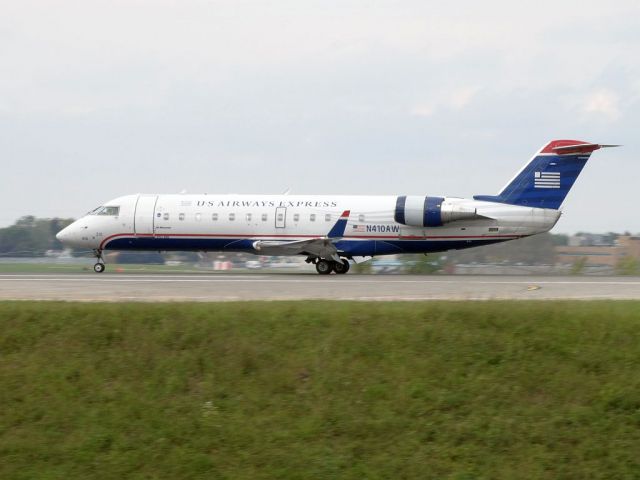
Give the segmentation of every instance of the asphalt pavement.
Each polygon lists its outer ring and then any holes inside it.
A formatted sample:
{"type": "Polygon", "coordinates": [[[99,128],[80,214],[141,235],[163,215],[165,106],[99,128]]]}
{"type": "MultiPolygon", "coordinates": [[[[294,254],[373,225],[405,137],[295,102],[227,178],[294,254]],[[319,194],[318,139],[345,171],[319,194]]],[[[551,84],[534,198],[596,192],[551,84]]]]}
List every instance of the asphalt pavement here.
{"type": "Polygon", "coordinates": [[[214,301],[323,299],[334,300],[475,300],[508,299],[528,300],[535,299],[640,299],[640,279],[623,277],[538,277],[516,276],[428,276],[406,275],[358,275],[354,274],[322,276],[309,274],[238,274],[221,273],[199,274],[135,274],[107,273],[97,274],[92,272],[77,274],[18,274],[0,274],[0,300],[54,300],[77,301],[214,301]]]}

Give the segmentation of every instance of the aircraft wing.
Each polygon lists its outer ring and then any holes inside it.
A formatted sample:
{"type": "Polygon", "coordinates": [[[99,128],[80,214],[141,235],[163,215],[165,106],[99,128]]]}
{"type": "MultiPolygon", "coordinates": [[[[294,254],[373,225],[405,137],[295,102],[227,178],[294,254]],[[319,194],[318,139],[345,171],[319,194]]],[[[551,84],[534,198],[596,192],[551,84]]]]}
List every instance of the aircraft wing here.
{"type": "Polygon", "coordinates": [[[343,237],[350,213],[348,210],[343,212],[339,219],[326,236],[300,240],[284,241],[265,241],[259,240],[253,243],[254,249],[267,255],[285,255],[306,254],[336,261],[341,261],[334,243],[338,240],[343,237]]]}
{"type": "Polygon", "coordinates": [[[258,241],[254,242],[253,246],[255,250],[266,255],[284,255],[307,254],[337,261],[341,261],[332,239],[319,237],[319,238],[291,241],[258,241]]]}

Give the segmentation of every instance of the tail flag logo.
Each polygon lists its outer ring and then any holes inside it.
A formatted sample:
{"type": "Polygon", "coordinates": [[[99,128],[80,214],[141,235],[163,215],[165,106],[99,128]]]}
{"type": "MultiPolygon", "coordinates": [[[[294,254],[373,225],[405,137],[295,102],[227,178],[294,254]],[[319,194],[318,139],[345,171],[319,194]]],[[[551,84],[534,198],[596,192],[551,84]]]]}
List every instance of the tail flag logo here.
{"type": "Polygon", "coordinates": [[[553,189],[560,189],[561,185],[561,181],[560,172],[545,172],[536,171],[534,174],[534,188],[553,189]]]}

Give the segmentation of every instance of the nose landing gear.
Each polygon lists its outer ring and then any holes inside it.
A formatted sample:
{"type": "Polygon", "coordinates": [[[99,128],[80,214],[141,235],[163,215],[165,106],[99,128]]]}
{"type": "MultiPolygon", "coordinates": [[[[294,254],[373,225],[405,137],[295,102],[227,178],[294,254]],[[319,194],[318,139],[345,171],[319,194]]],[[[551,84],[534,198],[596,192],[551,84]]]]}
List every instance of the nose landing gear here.
{"type": "Polygon", "coordinates": [[[101,273],[105,271],[106,267],[104,260],[102,256],[102,250],[97,249],[99,250],[94,250],[94,253],[97,259],[97,263],[93,265],[94,272],[99,273],[101,273]]]}

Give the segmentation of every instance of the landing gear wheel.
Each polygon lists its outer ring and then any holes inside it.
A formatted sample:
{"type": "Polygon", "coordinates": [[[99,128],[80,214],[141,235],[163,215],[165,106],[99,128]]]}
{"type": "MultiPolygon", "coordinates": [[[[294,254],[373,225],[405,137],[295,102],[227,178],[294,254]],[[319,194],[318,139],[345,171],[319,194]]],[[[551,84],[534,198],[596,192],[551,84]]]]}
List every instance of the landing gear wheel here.
{"type": "Polygon", "coordinates": [[[346,274],[349,270],[350,266],[348,260],[344,259],[340,262],[334,262],[333,268],[336,274],[346,274]]]}
{"type": "Polygon", "coordinates": [[[102,250],[100,249],[94,249],[94,254],[97,260],[97,263],[93,265],[95,266],[93,268],[96,273],[103,273],[106,267],[102,255],[102,250]]]}
{"type": "Polygon", "coordinates": [[[327,275],[331,273],[333,269],[333,267],[332,262],[322,259],[321,259],[317,261],[316,266],[316,270],[319,274],[323,275],[327,275]]]}

